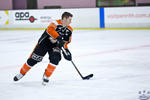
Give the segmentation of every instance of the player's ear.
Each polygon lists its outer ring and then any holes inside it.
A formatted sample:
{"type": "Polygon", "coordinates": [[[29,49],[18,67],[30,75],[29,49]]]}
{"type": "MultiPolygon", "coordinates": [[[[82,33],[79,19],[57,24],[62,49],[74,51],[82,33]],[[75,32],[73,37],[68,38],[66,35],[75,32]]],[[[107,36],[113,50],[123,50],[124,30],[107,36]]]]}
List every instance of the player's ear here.
{"type": "Polygon", "coordinates": [[[66,20],[68,18],[64,17],[63,20],[66,20]]]}

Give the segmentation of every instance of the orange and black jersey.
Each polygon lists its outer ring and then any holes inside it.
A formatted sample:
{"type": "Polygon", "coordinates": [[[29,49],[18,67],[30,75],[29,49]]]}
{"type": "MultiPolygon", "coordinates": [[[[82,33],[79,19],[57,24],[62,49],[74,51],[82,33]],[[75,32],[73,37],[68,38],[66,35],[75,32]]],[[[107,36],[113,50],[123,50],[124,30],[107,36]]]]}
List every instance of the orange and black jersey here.
{"type": "Polygon", "coordinates": [[[62,28],[61,21],[62,20],[57,20],[53,22],[52,22],[44,32],[38,41],[38,42],[32,53],[29,58],[27,62],[30,66],[32,66],[38,62],[42,60],[42,59],[48,51],[50,62],[56,65],[57,65],[59,61],[61,58],[60,54],[58,53],[55,55],[54,54],[54,49],[58,50],[56,49],[59,49],[55,47],[57,47],[57,38],[60,36],[64,41],[65,42],[64,47],[66,49],[68,49],[67,44],[71,42],[72,30],[71,26],[63,27],[62,28]],[[53,57],[54,56],[60,56],[57,58],[58,57],[53,57]]]}
{"type": "Polygon", "coordinates": [[[61,36],[62,38],[65,42],[65,46],[63,46],[67,49],[68,49],[67,45],[71,42],[72,34],[73,29],[72,28],[70,25],[65,27],[62,27],[61,23],[62,25],[61,20],[56,20],[51,23],[50,24],[46,30],[47,34],[55,40],[58,36],[61,36]]]}

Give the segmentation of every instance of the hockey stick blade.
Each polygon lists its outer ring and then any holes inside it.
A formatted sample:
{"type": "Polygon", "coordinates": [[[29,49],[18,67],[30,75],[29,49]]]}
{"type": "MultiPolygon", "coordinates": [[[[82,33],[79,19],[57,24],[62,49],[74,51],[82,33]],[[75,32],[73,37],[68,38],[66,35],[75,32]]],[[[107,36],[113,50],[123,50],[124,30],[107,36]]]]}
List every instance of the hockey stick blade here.
{"type": "Polygon", "coordinates": [[[84,79],[82,80],[88,80],[93,77],[93,74],[91,74],[82,78],[84,79]]]}

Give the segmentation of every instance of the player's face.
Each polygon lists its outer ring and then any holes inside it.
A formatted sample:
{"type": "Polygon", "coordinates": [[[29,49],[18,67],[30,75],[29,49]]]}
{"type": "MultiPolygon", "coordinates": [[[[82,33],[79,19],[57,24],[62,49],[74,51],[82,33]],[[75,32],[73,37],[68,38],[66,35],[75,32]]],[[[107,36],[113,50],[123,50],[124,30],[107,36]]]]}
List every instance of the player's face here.
{"type": "Polygon", "coordinates": [[[67,26],[71,23],[72,19],[72,17],[70,17],[62,19],[65,21],[63,21],[66,26],[67,26]]]}

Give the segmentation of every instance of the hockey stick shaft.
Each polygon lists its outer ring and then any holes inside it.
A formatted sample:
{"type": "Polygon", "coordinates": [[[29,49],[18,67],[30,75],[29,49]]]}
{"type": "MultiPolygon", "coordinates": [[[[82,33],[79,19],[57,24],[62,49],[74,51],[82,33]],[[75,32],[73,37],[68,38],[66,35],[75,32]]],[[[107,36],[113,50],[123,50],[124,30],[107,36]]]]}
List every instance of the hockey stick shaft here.
{"type": "MultiPolygon", "coordinates": [[[[87,79],[91,79],[89,78],[93,77],[93,74],[91,74],[87,76],[83,77],[82,75],[72,60],[71,61],[71,62],[78,73],[83,80],[87,79]]],[[[65,54],[65,55],[69,55],[68,54],[64,48],[63,46],[61,49],[65,54]]]]}
{"type": "Polygon", "coordinates": [[[71,62],[78,73],[83,80],[83,76],[82,75],[72,60],[71,62]]]}
{"type": "MultiPolygon", "coordinates": [[[[84,79],[82,75],[72,60],[71,61],[71,62],[78,73],[82,79],[84,79]]],[[[64,48],[64,47],[61,48],[62,50],[65,54],[66,55],[68,55],[65,49],[64,48]]]]}
{"type": "Polygon", "coordinates": [[[76,66],[73,61],[71,61],[74,67],[80,76],[83,80],[87,80],[91,78],[92,76],[93,78],[93,74],[90,74],[84,77],[82,75],[76,66]]]}

